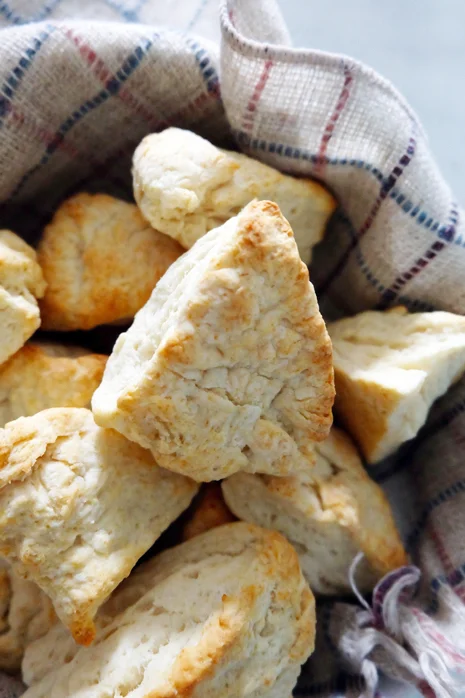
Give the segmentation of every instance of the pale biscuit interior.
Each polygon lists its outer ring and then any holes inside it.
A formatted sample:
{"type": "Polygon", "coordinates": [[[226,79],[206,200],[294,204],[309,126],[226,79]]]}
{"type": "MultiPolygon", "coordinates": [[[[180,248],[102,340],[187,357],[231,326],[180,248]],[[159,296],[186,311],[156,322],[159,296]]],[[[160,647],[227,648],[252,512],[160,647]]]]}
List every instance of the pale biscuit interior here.
{"type": "Polygon", "coordinates": [[[402,307],[387,312],[369,311],[329,324],[328,329],[332,340],[336,387],[335,411],[357,442],[367,461],[373,463],[392,454],[401,444],[414,437],[425,422],[432,403],[463,375],[465,368],[465,317],[445,312],[409,313],[402,307]]]}

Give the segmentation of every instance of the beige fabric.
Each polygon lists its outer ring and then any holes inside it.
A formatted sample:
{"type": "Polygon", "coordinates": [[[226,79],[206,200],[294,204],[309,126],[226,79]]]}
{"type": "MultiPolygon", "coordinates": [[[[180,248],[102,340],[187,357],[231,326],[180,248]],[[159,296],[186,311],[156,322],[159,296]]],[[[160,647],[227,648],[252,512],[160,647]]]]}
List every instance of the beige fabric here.
{"type": "Polygon", "coordinates": [[[101,381],[107,357],[74,347],[58,344],[30,342],[21,349],[7,362],[0,366],[0,427],[22,416],[31,416],[42,410],[54,407],[88,407],[93,393],[101,381]]]}
{"type": "Polygon", "coordinates": [[[309,473],[280,478],[239,473],[222,482],[222,488],[228,506],[241,519],[280,531],[292,542],[299,554],[303,571],[313,591],[328,595],[350,593],[349,568],[355,556],[362,550],[367,561],[357,570],[357,583],[363,592],[369,592],[380,577],[402,565],[407,561],[388,503],[381,490],[367,475],[352,441],[342,432],[333,428],[328,439],[315,447],[317,451],[315,468],[309,473]]]}
{"type": "Polygon", "coordinates": [[[161,554],[153,568],[152,588],[138,601],[99,633],[92,648],[80,649],[70,663],[50,673],[26,692],[26,698],[66,698],[72,693],[75,698],[121,695],[132,697],[173,698],[184,694],[197,698],[278,698],[290,693],[296,681],[301,665],[313,650],[314,634],[314,599],[301,573],[296,553],[282,536],[240,522],[216,529],[161,554]]]}
{"type": "Polygon", "coordinates": [[[193,482],[158,468],[150,453],[129,442],[116,432],[97,427],[89,410],[74,408],[55,408],[9,423],[0,433],[0,553],[8,559],[16,572],[39,585],[51,598],[58,616],[69,629],[77,642],[86,645],[91,643],[95,634],[93,619],[99,607],[166,528],[189,504],[197,489],[193,482]]]}
{"type": "Polygon", "coordinates": [[[186,248],[190,248],[202,235],[236,215],[253,199],[266,199],[276,202],[292,228],[301,258],[306,263],[310,263],[313,246],[323,238],[328,220],[335,208],[335,199],[320,184],[310,180],[293,178],[239,153],[218,149],[208,141],[187,130],[171,128],[144,138],[134,153],[132,172],[134,195],[142,213],[153,226],[175,239],[186,248]]]}
{"type": "Polygon", "coordinates": [[[103,379],[91,402],[97,424],[115,429],[153,452],[160,465],[201,481],[217,480],[240,470],[281,475],[310,468],[313,458],[311,443],[325,438],[331,424],[334,392],[331,346],[305,266],[301,261],[289,225],[274,202],[250,203],[241,214],[199,239],[196,244],[169,269],[128,331],[119,337],[105,370],[103,379]]]}

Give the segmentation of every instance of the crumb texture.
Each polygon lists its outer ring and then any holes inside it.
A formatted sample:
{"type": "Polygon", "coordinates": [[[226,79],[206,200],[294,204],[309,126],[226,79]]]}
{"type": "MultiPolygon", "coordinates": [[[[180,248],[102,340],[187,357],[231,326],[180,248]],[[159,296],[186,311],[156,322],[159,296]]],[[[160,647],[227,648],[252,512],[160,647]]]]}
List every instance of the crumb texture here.
{"type": "Polygon", "coordinates": [[[402,443],[413,438],[424,424],[432,403],[463,375],[465,368],[465,317],[446,312],[408,313],[405,308],[400,307],[387,311],[369,311],[328,325],[333,345],[335,377],[337,393],[335,407],[336,412],[356,441],[368,462],[376,462],[392,454],[402,443]]]}
{"type": "Polygon", "coordinates": [[[49,409],[34,416],[10,422],[0,433],[0,553],[6,557],[19,575],[34,582],[51,598],[58,616],[80,644],[89,644],[96,633],[93,620],[98,608],[166,528],[189,504],[197,489],[193,482],[158,467],[150,453],[129,442],[116,432],[99,428],[95,423],[89,410],[74,408],[49,409]]]}
{"type": "Polygon", "coordinates": [[[331,345],[305,265],[301,262],[290,227],[275,203],[264,202],[250,204],[240,215],[204,236],[168,270],[127,333],[120,336],[110,357],[101,384],[93,396],[92,407],[97,423],[113,428],[153,452],[159,464],[200,481],[218,480],[240,470],[281,475],[311,467],[314,459],[311,443],[325,439],[331,426],[334,391],[331,345]]]}
{"type": "Polygon", "coordinates": [[[234,523],[212,530],[158,556],[152,568],[152,587],[135,603],[98,631],[92,648],[81,648],[69,662],[45,675],[43,679],[29,688],[24,698],[101,698],[109,696],[126,696],[130,698],[175,698],[182,695],[200,698],[281,698],[291,694],[302,664],[313,650],[315,626],[314,599],[301,573],[296,553],[286,540],[278,534],[241,523],[234,523]]]}

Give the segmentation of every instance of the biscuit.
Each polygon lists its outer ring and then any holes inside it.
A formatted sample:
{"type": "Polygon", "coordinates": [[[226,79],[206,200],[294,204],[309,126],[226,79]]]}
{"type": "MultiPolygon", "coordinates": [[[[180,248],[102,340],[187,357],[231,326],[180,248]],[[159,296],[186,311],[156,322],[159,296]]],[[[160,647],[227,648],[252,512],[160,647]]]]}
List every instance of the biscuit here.
{"type": "Polygon", "coordinates": [[[336,393],[335,411],[353,437],[368,462],[374,463],[392,454],[402,443],[413,438],[425,422],[432,403],[448,389],[465,372],[465,317],[446,312],[408,313],[405,308],[400,307],[389,311],[369,311],[332,323],[328,328],[333,344],[336,393]]]}
{"type": "Polygon", "coordinates": [[[44,295],[46,285],[34,250],[15,234],[7,230],[0,230],[0,324],[1,330],[0,353],[0,365],[8,360],[14,353],[20,349],[40,325],[40,314],[37,299],[44,295]]]}
{"type": "Polygon", "coordinates": [[[277,203],[292,227],[302,260],[309,264],[313,246],[323,238],[328,220],[335,208],[335,199],[321,184],[308,179],[292,177],[245,155],[220,149],[192,132],[176,128],[168,128],[162,132],[146,136],[135,151],[133,162],[133,186],[135,198],[143,215],[154,227],[177,240],[184,248],[189,248],[208,231],[221,225],[254,199],[268,199],[277,203]]]}
{"type": "Polygon", "coordinates": [[[107,363],[102,382],[91,400],[96,422],[115,429],[144,447],[151,449],[160,465],[201,481],[218,480],[240,470],[282,475],[311,467],[314,457],[309,443],[325,439],[331,426],[334,394],[331,345],[307,269],[299,257],[290,226],[275,203],[263,202],[249,204],[240,215],[204,236],[168,270],[126,334],[121,334],[107,363]]]}
{"type": "Polygon", "coordinates": [[[0,669],[6,671],[17,671],[20,667],[25,648],[30,643],[46,634],[49,629],[56,623],[56,618],[51,601],[39,588],[36,584],[23,579],[14,572],[6,561],[2,559],[0,565],[0,669]]]}
{"type": "Polygon", "coordinates": [[[72,695],[93,698],[112,696],[167,698],[186,696],[201,698],[280,698],[291,694],[302,664],[313,650],[315,627],[314,598],[302,575],[296,553],[280,534],[241,523],[234,523],[212,530],[158,556],[153,567],[152,588],[99,632],[92,647],[80,649],[69,663],[52,671],[26,691],[24,698],[67,698],[72,695]]]}
{"type": "Polygon", "coordinates": [[[234,516],[228,508],[224,500],[220,483],[213,482],[203,486],[194,504],[192,513],[183,528],[182,537],[183,540],[188,540],[213,528],[232,522],[236,520],[234,516]]]}
{"type": "Polygon", "coordinates": [[[365,556],[357,571],[356,581],[362,592],[369,592],[380,577],[406,563],[406,556],[396,528],[388,502],[379,486],[369,478],[351,441],[343,432],[333,428],[328,439],[315,447],[317,451],[317,462],[312,473],[280,478],[238,473],[222,483],[223,492],[229,508],[241,519],[277,530],[286,536],[297,550],[304,574],[313,592],[329,595],[350,592],[349,569],[356,554],[362,550],[365,556]]]}
{"type": "MultiPolygon", "coordinates": [[[[78,651],[80,646],[76,644],[68,630],[62,623],[58,622],[53,625],[43,637],[31,643],[26,647],[21,667],[23,681],[29,686],[36,683],[51,671],[71,661],[78,651]]],[[[151,558],[131,571],[130,575],[117,587],[106,602],[99,608],[95,618],[96,632],[98,633],[112,622],[114,618],[139,600],[152,586],[152,581],[154,574],[154,567],[158,565],[157,558],[151,558]]]]}
{"type": "Polygon", "coordinates": [[[89,410],[78,408],[56,408],[10,422],[0,433],[0,554],[7,558],[17,573],[35,583],[51,598],[58,616],[79,644],[90,644],[95,634],[93,619],[98,608],[113,590],[129,573],[134,565],[167,527],[189,504],[197,489],[193,482],[157,467],[150,453],[129,442],[116,432],[97,427],[89,410]]]}
{"type": "Polygon", "coordinates": [[[102,324],[120,322],[132,318],[148,299],[155,285],[169,267],[184,251],[175,241],[152,228],[145,221],[136,206],[104,194],[80,193],[65,201],[56,212],[51,222],[46,228],[38,249],[38,256],[48,287],[40,306],[43,328],[50,330],[87,330],[102,324]]]}
{"type": "Polygon", "coordinates": [[[107,357],[74,347],[48,343],[35,343],[29,342],[0,367],[0,427],[22,416],[31,416],[42,410],[54,407],[88,407],[93,393],[101,381],[107,357]]]}

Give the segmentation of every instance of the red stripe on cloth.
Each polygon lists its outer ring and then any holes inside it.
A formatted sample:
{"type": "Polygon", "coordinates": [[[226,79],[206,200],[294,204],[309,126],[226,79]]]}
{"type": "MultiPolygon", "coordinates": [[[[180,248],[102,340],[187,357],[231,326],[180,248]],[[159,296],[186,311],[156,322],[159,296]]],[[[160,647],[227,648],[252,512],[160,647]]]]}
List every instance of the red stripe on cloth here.
{"type": "MultiPolygon", "coordinates": [[[[55,140],[55,134],[45,128],[37,123],[30,114],[23,114],[12,104],[7,117],[6,123],[12,122],[12,124],[21,128],[22,135],[31,137],[43,144],[47,145],[55,140]]],[[[76,158],[80,152],[73,146],[63,141],[58,144],[58,149],[64,152],[72,158],[76,158]]]]}
{"type": "Polygon", "coordinates": [[[445,248],[445,243],[439,241],[435,241],[422,256],[418,258],[412,266],[407,270],[399,275],[395,280],[391,287],[384,292],[384,295],[389,295],[396,296],[403,286],[407,283],[429,265],[429,263],[445,248]]]}
{"type": "Polygon", "coordinates": [[[457,227],[459,213],[455,204],[452,204],[449,216],[449,225],[444,227],[441,234],[444,241],[438,240],[431,244],[421,257],[419,257],[411,267],[397,277],[391,286],[383,292],[382,301],[380,307],[384,307],[395,299],[403,287],[411,280],[427,268],[431,261],[437,257],[444,249],[448,244],[454,240],[457,227]]]}
{"type": "MultiPolygon", "coordinates": [[[[66,29],[65,34],[75,45],[78,49],[80,54],[92,69],[94,74],[102,83],[105,86],[107,82],[115,77],[105,64],[103,60],[99,58],[93,49],[79,36],[72,29],[66,29]]],[[[135,113],[146,121],[153,129],[157,128],[159,121],[150,109],[146,108],[126,87],[122,87],[116,93],[119,99],[135,113]]]]}
{"type": "Polygon", "coordinates": [[[430,519],[429,524],[431,540],[432,540],[438,556],[441,563],[446,574],[450,574],[454,570],[454,566],[451,561],[444,546],[440,537],[430,519]]]}
{"type": "Polygon", "coordinates": [[[256,110],[258,104],[269,77],[273,63],[271,60],[267,60],[264,65],[261,75],[255,86],[254,90],[246,108],[246,111],[243,118],[242,127],[244,131],[251,131],[254,123],[256,110]]]}
{"type": "Polygon", "coordinates": [[[346,250],[330,273],[317,289],[317,293],[321,294],[326,292],[331,284],[342,271],[348,260],[352,252],[359,244],[362,239],[370,229],[380,209],[382,204],[386,199],[391,191],[410,163],[416,152],[416,125],[413,121],[412,128],[412,134],[409,139],[407,148],[390,173],[383,181],[378,195],[370,211],[359,230],[349,244],[346,250]]]}
{"type": "MultiPolygon", "coordinates": [[[[209,100],[216,101],[216,95],[211,92],[202,92],[197,98],[175,113],[163,119],[159,119],[150,109],[145,107],[127,88],[123,87],[116,93],[123,103],[124,103],[145,120],[154,131],[160,130],[176,122],[177,119],[188,117],[191,113],[195,113],[198,108],[202,106],[209,100]]],[[[95,74],[105,86],[106,82],[114,77],[111,72],[105,65],[103,61],[97,57],[96,53],[73,30],[67,29],[66,34],[78,48],[81,55],[88,63],[92,67],[95,74]]]]}
{"type": "Polygon", "coordinates": [[[440,632],[437,627],[426,614],[419,609],[412,607],[411,610],[418,622],[426,633],[435,640],[440,647],[459,665],[465,667],[465,656],[456,650],[456,649],[447,638],[447,637],[440,632]]]}
{"type": "Polygon", "coordinates": [[[327,151],[328,145],[334,133],[335,126],[343,111],[348,101],[350,94],[350,89],[353,82],[353,76],[350,68],[348,64],[344,63],[342,65],[343,69],[344,81],[339,97],[333,112],[324,129],[317,156],[317,161],[314,167],[314,173],[320,176],[323,174],[326,164],[325,156],[327,151]]]}
{"type": "Polygon", "coordinates": [[[426,681],[423,680],[416,684],[416,687],[423,697],[424,698],[437,698],[436,694],[432,688],[428,685],[426,681]]]}
{"type": "MultiPolygon", "coordinates": [[[[86,159],[92,166],[91,173],[86,175],[77,182],[73,182],[69,190],[64,192],[63,197],[65,200],[78,187],[80,187],[95,179],[106,179],[119,187],[125,184],[124,180],[109,174],[114,165],[133,153],[137,143],[131,142],[125,145],[102,161],[93,161],[91,157],[86,154],[86,159]]],[[[205,92],[184,107],[173,114],[168,115],[166,120],[160,120],[157,124],[159,129],[165,128],[175,123],[178,118],[185,118],[209,101],[210,94],[205,92]]],[[[76,151],[78,157],[80,152],[76,151]]],[[[200,113],[197,117],[201,118],[200,113]]]]}

